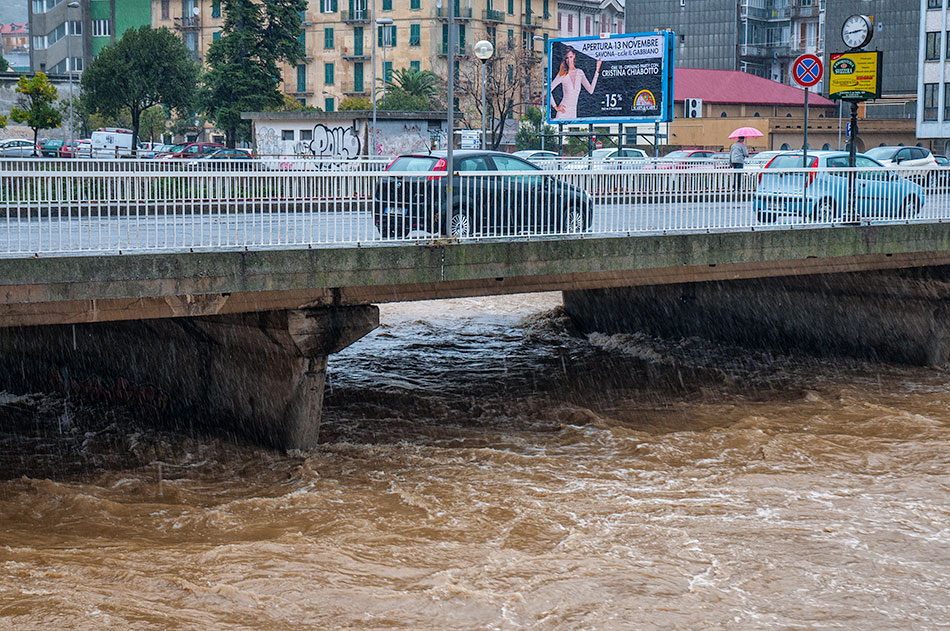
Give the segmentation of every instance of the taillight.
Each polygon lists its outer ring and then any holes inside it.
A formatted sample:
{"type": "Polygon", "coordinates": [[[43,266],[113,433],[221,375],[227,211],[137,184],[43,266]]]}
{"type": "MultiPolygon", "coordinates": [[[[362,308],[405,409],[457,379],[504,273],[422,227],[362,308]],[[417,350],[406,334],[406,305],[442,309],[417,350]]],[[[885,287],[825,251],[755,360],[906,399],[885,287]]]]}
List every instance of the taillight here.
{"type": "MultiPolygon", "coordinates": [[[[808,181],[806,185],[811,185],[814,180],[816,176],[816,171],[810,171],[808,181]]],[[[817,166],[818,160],[816,156],[813,160],[809,168],[813,168],[817,166]]]]}
{"type": "MultiPolygon", "coordinates": [[[[446,159],[440,158],[433,167],[432,172],[442,172],[446,171],[447,163],[446,159]]],[[[437,179],[436,176],[430,176],[427,180],[429,181],[437,179]]]]}

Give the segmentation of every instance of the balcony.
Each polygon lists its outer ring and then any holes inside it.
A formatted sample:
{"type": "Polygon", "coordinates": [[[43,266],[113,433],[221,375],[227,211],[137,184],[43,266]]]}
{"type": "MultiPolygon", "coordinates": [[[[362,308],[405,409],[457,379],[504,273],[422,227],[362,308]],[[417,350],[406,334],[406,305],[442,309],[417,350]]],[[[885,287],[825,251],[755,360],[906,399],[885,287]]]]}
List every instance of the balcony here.
{"type": "Polygon", "coordinates": [[[364,9],[358,9],[353,11],[345,10],[341,11],[342,22],[351,24],[354,23],[370,23],[370,14],[368,10],[364,9]]]}
{"type": "Polygon", "coordinates": [[[365,51],[366,50],[357,52],[356,51],[352,51],[346,48],[341,55],[341,59],[348,61],[363,61],[368,60],[372,57],[365,51]]]}
{"type": "Polygon", "coordinates": [[[180,30],[189,30],[200,29],[201,25],[199,16],[188,16],[186,17],[178,17],[174,18],[174,28],[180,30]]]}
{"type": "Polygon", "coordinates": [[[537,28],[542,24],[540,24],[541,20],[531,12],[527,12],[522,15],[522,27],[537,28]]]}
{"type": "Polygon", "coordinates": [[[752,19],[768,21],[780,20],[786,20],[790,18],[791,10],[789,7],[773,8],[766,8],[753,5],[761,3],[754,3],[749,0],[743,0],[740,6],[740,18],[745,19],[752,19]]]}
{"type": "MultiPolygon", "coordinates": [[[[457,19],[461,19],[468,20],[472,18],[472,7],[458,7],[455,17],[457,19]]],[[[441,19],[448,19],[450,10],[448,7],[440,7],[436,9],[436,16],[441,19]]]]}
{"type": "Polygon", "coordinates": [[[482,13],[483,20],[491,22],[504,22],[504,14],[502,11],[494,10],[484,10],[482,13]]]}
{"type": "Polygon", "coordinates": [[[791,47],[788,43],[775,43],[773,44],[744,44],[740,45],[740,57],[748,57],[771,58],[778,56],[782,57],[790,55],[791,47]]]}
{"type": "Polygon", "coordinates": [[[796,6],[791,7],[791,18],[806,18],[817,17],[820,12],[819,6],[800,6],[796,5],[796,6]]]}
{"type": "Polygon", "coordinates": [[[354,89],[349,90],[344,90],[343,93],[346,96],[367,96],[368,94],[367,90],[363,89],[358,90],[354,89]]]}

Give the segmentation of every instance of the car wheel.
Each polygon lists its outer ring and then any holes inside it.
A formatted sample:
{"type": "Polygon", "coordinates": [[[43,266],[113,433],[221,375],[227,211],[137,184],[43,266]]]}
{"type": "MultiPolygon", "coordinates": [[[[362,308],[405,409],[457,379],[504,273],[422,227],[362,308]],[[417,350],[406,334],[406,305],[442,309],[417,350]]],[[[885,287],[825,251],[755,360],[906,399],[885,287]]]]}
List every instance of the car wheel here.
{"type": "Polygon", "coordinates": [[[588,214],[583,207],[571,206],[564,211],[564,232],[571,234],[583,233],[587,230],[588,222],[588,214]]]}
{"type": "Polygon", "coordinates": [[[450,229],[451,236],[458,238],[466,238],[472,236],[473,228],[471,218],[467,213],[462,213],[457,207],[453,212],[450,229]]]}
{"type": "Polygon", "coordinates": [[[772,212],[761,211],[757,211],[756,215],[758,223],[773,223],[776,221],[777,217],[776,213],[772,212]]]}
{"type": "Polygon", "coordinates": [[[919,199],[915,196],[911,195],[906,198],[902,206],[900,217],[906,219],[919,217],[921,209],[921,204],[919,199]]]}
{"type": "Polygon", "coordinates": [[[814,209],[811,217],[814,221],[824,223],[834,221],[838,219],[837,209],[834,200],[827,198],[823,198],[817,202],[814,209]]]}

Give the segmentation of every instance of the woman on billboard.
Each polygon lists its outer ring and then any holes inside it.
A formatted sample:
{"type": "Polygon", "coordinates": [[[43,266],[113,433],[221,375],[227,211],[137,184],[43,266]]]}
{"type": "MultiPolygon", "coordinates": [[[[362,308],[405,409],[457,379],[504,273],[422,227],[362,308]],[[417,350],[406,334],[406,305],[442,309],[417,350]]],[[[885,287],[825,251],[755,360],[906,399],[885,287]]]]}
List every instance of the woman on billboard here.
{"type": "Polygon", "coordinates": [[[580,94],[581,88],[586,89],[589,94],[593,94],[598,78],[602,62],[598,58],[592,82],[588,80],[585,72],[575,66],[577,52],[572,47],[568,46],[560,65],[558,75],[552,82],[550,87],[551,93],[551,107],[556,111],[554,119],[577,119],[577,105],[580,94]],[[554,99],[554,90],[559,84],[562,89],[562,97],[560,103],[556,103],[554,99]]]}

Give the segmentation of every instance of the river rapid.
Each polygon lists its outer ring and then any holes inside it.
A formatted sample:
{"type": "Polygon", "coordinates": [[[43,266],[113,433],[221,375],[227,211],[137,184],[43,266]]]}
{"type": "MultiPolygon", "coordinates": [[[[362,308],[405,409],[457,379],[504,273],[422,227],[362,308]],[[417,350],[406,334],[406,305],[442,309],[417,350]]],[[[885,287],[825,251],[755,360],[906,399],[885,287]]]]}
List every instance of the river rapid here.
{"type": "Polygon", "coordinates": [[[310,452],[279,453],[187,425],[155,428],[128,409],[76,404],[53,396],[0,394],[0,629],[235,629],[642,630],[707,629],[948,629],[950,620],[950,385],[946,370],[752,351],[693,339],[661,340],[639,335],[576,335],[560,310],[560,293],[381,305],[382,327],[331,359],[320,447],[310,452]]]}

